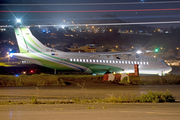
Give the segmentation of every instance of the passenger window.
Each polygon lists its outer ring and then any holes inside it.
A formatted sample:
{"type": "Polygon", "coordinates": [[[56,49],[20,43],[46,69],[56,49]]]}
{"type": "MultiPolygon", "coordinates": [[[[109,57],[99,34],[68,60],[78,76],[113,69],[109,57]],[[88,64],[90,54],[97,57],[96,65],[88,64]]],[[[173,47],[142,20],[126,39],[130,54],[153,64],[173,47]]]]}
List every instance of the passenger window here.
{"type": "Polygon", "coordinates": [[[83,62],[85,62],[85,59],[83,59],[83,62]]]}
{"type": "Polygon", "coordinates": [[[147,63],[143,62],[144,65],[147,63]]]}
{"type": "Polygon", "coordinates": [[[98,60],[100,61],[101,64],[102,62],[102,60],[98,60]]]}
{"type": "Polygon", "coordinates": [[[89,61],[92,62],[91,58],[89,61]]]}
{"type": "Polygon", "coordinates": [[[105,63],[105,60],[103,60],[103,63],[105,63]]]}
{"type": "Polygon", "coordinates": [[[137,61],[137,64],[139,64],[139,61],[137,61]]]}
{"type": "Polygon", "coordinates": [[[127,61],[125,61],[125,64],[127,64],[127,61]]]}
{"type": "Polygon", "coordinates": [[[118,63],[118,61],[115,62],[118,63]]]}
{"type": "Polygon", "coordinates": [[[95,62],[94,58],[93,61],[94,62],[95,62]]]}
{"type": "Polygon", "coordinates": [[[70,61],[72,61],[72,58],[70,58],[70,61]]]}
{"type": "Polygon", "coordinates": [[[131,61],[131,64],[133,64],[133,61],[131,61]]]}
{"type": "Polygon", "coordinates": [[[82,62],[82,59],[80,59],[80,62],[82,62]]]}
{"type": "Polygon", "coordinates": [[[130,61],[128,61],[128,64],[130,64],[130,61]]]}
{"type": "Polygon", "coordinates": [[[122,64],[124,64],[124,61],[122,61],[122,64]]]}
{"type": "Polygon", "coordinates": [[[77,59],[73,59],[74,63],[76,60],[77,59]]]}
{"type": "Polygon", "coordinates": [[[115,63],[114,59],[113,62],[114,63],[115,63]]]}
{"type": "Polygon", "coordinates": [[[118,62],[121,64],[121,61],[118,62]]]}
{"type": "Polygon", "coordinates": [[[149,62],[147,62],[147,65],[149,65],[149,62]]]}
{"type": "Polygon", "coordinates": [[[108,60],[106,60],[106,63],[108,63],[108,60]]]}
{"type": "Polygon", "coordinates": [[[142,64],[142,62],[139,63],[142,64]]]}
{"type": "Polygon", "coordinates": [[[136,64],[136,61],[134,61],[134,64],[136,64]]]}
{"type": "Polygon", "coordinates": [[[79,62],[79,59],[77,59],[77,62],[79,62]]]}
{"type": "Polygon", "coordinates": [[[88,62],[88,59],[86,59],[86,62],[88,62]]]}
{"type": "Polygon", "coordinates": [[[111,63],[111,60],[109,60],[109,63],[111,63]]]}
{"type": "Polygon", "coordinates": [[[97,63],[100,61],[96,60],[97,63]]]}

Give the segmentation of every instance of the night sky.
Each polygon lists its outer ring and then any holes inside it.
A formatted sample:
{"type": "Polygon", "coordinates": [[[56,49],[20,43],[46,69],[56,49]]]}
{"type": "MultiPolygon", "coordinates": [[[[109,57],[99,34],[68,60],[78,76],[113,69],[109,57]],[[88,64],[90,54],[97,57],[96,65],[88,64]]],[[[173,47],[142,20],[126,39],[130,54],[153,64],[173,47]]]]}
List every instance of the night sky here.
{"type": "MultiPolygon", "coordinates": [[[[176,1],[180,1],[178,0],[139,0],[100,0],[38,0],[40,1],[34,0],[2,0],[4,1],[0,3],[2,4],[16,4],[16,5],[7,5],[3,6],[1,5],[2,10],[1,10],[0,14],[7,14],[5,15],[1,15],[1,21],[9,20],[14,19],[12,13],[5,13],[2,11],[36,11],[36,12],[21,13],[19,12],[14,13],[15,17],[26,19],[30,19],[36,22],[37,24],[45,21],[57,24],[59,20],[60,22],[64,19],[72,19],[77,18],[79,19],[90,18],[90,17],[95,19],[100,17],[105,14],[110,14],[115,15],[124,21],[129,22],[151,22],[172,21],[179,21],[180,19],[180,2],[173,2],[176,1]],[[38,12],[37,11],[47,11],[47,12],[42,18],[42,19],[38,17],[43,14],[38,12]],[[109,10],[123,10],[125,11],[112,12],[109,10]],[[36,5],[20,5],[22,6],[17,5],[18,4],[31,4],[29,3],[34,4],[36,5]],[[150,11],[150,9],[158,9],[158,10],[150,11]],[[53,13],[49,13],[48,11],[54,11],[53,13]],[[96,4],[98,3],[107,3],[105,4],[96,4]],[[105,11],[97,11],[99,10],[107,10],[105,11]],[[171,9],[170,8],[175,10],[168,10],[166,9],[171,9]],[[116,4],[109,4],[111,3],[118,3],[116,4]],[[51,5],[53,4],[60,4],[58,5],[51,5]],[[41,5],[43,4],[49,4],[47,5],[41,5]],[[155,2],[153,3],[148,3],[150,2],[155,2]],[[83,3],[87,3],[88,4],[83,4],[83,3]],[[127,4],[122,4],[122,3],[126,3],[127,4]],[[62,4],[66,4],[67,5],[62,5],[62,4]],[[132,11],[127,11],[127,10],[131,10],[132,11]],[[57,12],[57,11],[61,11],[62,12],[57,12]],[[67,12],[67,11],[71,11],[72,12],[67,12]],[[89,11],[93,11],[94,12],[89,12],[89,11]],[[165,3],[168,2],[170,3],[165,3]],[[140,3],[142,4],[137,4],[140,3]]],[[[158,27],[162,27],[167,28],[171,26],[175,27],[180,26],[180,24],[161,24],[157,25],[152,25],[150,26],[158,27]]]]}

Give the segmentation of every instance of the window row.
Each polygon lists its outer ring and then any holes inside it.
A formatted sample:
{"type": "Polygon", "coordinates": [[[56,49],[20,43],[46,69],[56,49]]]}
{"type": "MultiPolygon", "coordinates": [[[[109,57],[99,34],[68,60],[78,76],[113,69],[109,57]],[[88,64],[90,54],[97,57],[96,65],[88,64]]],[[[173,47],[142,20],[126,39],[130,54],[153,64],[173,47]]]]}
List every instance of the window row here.
{"type": "Polygon", "coordinates": [[[70,58],[69,61],[74,62],[82,62],[97,63],[107,63],[122,64],[140,64],[149,65],[149,62],[137,61],[124,61],[120,60],[122,61],[118,60],[106,60],[92,59],[76,59],[70,58]]]}

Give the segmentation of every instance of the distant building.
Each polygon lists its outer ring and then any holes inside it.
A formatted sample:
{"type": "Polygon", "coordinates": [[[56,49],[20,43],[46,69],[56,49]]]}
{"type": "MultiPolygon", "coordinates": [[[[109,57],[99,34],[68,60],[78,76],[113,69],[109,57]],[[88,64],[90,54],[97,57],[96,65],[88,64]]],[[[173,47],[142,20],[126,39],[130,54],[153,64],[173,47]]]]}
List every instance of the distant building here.
{"type": "Polygon", "coordinates": [[[165,60],[166,63],[170,66],[180,66],[180,61],[178,60],[165,60]]]}
{"type": "Polygon", "coordinates": [[[95,44],[87,44],[87,45],[80,47],[75,46],[72,48],[70,48],[71,52],[96,52],[96,49],[93,45],[95,44]]]}

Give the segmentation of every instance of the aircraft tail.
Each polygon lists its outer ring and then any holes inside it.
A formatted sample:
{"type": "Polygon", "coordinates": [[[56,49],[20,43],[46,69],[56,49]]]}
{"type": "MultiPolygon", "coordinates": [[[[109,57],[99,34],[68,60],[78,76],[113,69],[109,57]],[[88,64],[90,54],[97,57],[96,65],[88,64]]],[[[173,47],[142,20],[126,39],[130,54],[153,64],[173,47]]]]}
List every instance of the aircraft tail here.
{"type": "Polygon", "coordinates": [[[37,52],[56,52],[56,50],[51,48],[47,47],[40,42],[35,36],[33,36],[29,28],[30,27],[16,27],[14,28],[17,41],[20,53],[30,53],[34,52],[32,53],[37,52]]]}

